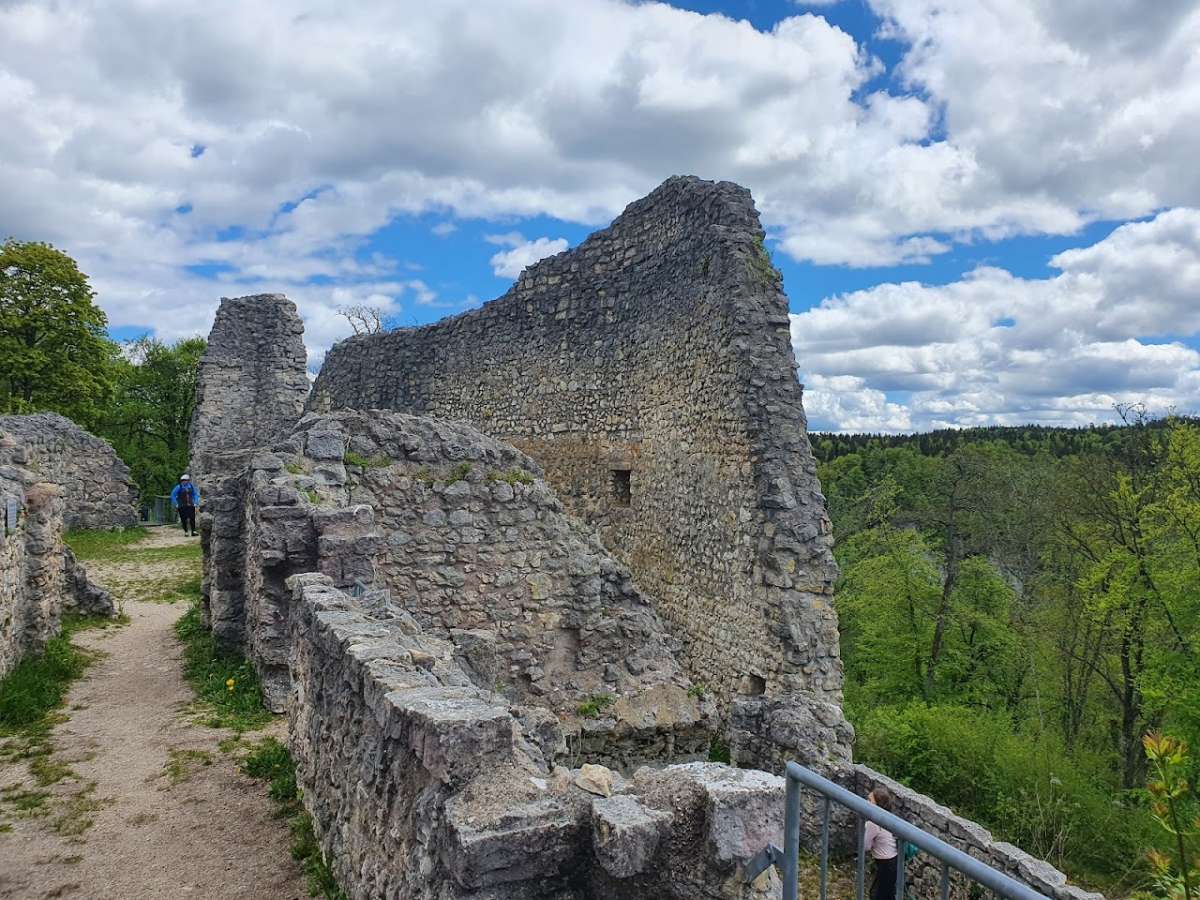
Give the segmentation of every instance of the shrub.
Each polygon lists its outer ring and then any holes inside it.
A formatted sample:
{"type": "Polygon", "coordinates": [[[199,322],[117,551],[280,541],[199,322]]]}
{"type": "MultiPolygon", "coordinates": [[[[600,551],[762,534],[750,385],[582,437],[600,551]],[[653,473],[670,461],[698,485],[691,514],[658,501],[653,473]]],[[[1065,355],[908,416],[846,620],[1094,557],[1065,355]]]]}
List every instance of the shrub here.
{"type": "Polygon", "coordinates": [[[998,836],[1079,876],[1125,874],[1152,833],[1152,821],[1134,796],[1119,797],[1104,763],[1082,751],[1069,755],[1058,740],[1047,735],[1015,734],[1007,717],[960,706],[927,706],[916,702],[907,706],[874,708],[857,719],[856,758],[994,830],[998,836]]]}
{"type": "Polygon", "coordinates": [[[599,718],[603,710],[615,702],[615,698],[611,695],[602,693],[591,696],[577,707],[577,712],[581,717],[588,718],[599,718]]]}

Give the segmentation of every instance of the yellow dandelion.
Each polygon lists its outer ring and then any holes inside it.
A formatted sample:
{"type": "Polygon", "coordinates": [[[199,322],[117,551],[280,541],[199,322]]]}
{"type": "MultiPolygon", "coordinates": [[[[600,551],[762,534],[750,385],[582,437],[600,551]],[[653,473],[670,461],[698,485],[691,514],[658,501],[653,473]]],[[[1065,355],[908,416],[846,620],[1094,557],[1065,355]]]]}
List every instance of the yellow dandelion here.
{"type": "Polygon", "coordinates": [[[226,684],[228,691],[233,692],[235,688],[235,679],[231,678],[226,681],[226,684]]]}

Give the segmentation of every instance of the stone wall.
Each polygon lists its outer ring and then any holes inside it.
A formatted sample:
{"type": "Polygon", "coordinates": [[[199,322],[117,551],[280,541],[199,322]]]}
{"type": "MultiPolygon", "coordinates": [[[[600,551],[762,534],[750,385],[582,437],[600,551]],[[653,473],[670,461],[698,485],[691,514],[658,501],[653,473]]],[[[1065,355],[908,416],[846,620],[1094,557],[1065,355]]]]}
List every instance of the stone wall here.
{"type": "Polygon", "coordinates": [[[290,597],[284,583],[293,573],[322,572],[341,588],[368,595],[409,614],[430,634],[447,641],[476,686],[554,713],[563,724],[565,739],[559,757],[584,756],[628,770],[643,761],[706,758],[715,727],[713,702],[679,669],[673,643],[648,600],[634,585],[630,574],[556,499],[531,459],[467,426],[392,412],[345,412],[304,418],[292,436],[271,450],[248,454],[240,474],[217,482],[200,525],[209,563],[206,589],[208,617],[216,634],[242,643],[258,669],[270,706],[281,711],[287,703],[290,597]]]}
{"type": "MultiPolygon", "coordinates": [[[[282,294],[267,294],[222,299],[199,368],[195,408],[190,430],[191,473],[198,484],[213,469],[207,457],[212,453],[267,445],[285,436],[300,417],[309,389],[306,352],[303,342],[303,326],[294,304],[282,294]]],[[[208,486],[200,483],[202,494],[208,486]]]]}
{"type": "Polygon", "coordinates": [[[528,268],[508,293],[481,308],[426,327],[351,338],[330,351],[309,403],[310,410],[387,408],[464,421],[525,451],[540,463],[557,494],[621,557],[681,643],[687,670],[725,705],[733,696],[803,691],[839,703],[841,680],[836,617],[830,602],[836,570],[830,551],[830,528],[809,447],[781,280],[765,252],[761,227],[749,193],[736,185],[674,177],[579,246],[528,268]]]}
{"type": "Polygon", "coordinates": [[[108,442],[85,431],[69,419],[54,413],[0,416],[0,431],[6,431],[28,449],[28,466],[42,479],[61,485],[66,529],[133,527],[138,524],[137,493],[128,468],[108,442]]]}
{"type": "Polygon", "coordinates": [[[741,865],[768,842],[782,839],[782,779],[718,764],[694,763],[639,770],[628,779],[603,770],[567,769],[547,762],[559,741],[556,723],[475,684],[456,662],[454,644],[426,632],[413,617],[399,611],[371,612],[320,574],[292,577],[291,660],[295,696],[290,706],[290,740],[305,803],[322,846],[349,898],[403,897],[412,900],[631,900],[648,897],[684,900],[763,900],[778,895],[778,881],[768,874],[753,885],[742,884],[741,865]]]}
{"type": "Polygon", "coordinates": [[[59,485],[42,480],[26,466],[29,458],[24,449],[0,432],[0,534],[0,677],[8,673],[27,655],[38,651],[59,632],[64,592],[64,576],[62,551],[63,503],[59,485]]]}
{"type": "MultiPolygon", "coordinates": [[[[44,480],[44,473],[30,467],[37,461],[47,461],[45,444],[29,446],[19,441],[16,435],[0,430],[0,678],[13,669],[25,656],[37,652],[59,632],[63,613],[112,616],[115,611],[111,596],[93,584],[63,542],[64,512],[63,488],[59,484],[44,480]]],[[[44,468],[57,469],[52,458],[44,468]]]]}

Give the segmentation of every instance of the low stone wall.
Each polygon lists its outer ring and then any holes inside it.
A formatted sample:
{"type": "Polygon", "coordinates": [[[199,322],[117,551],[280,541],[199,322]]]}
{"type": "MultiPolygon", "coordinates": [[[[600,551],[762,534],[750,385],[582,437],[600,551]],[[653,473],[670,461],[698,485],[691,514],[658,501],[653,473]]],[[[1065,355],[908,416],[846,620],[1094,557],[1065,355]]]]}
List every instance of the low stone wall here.
{"type": "MultiPolygon", "coordinates": [[[[849,785],[863,796],[880,786],[888,787],[896,801],[894,812],[902,818],[930,832],[958,849],[1056,900],[1103,900],[1103,895],[1068,884],[1066,875],[1045,861],[1034,857],[1012,844],[996,840],[986,829],[971,821],[961,817],[927,797],[863,765],[854,765],[849,785]]],[[[941,864],[923,852],[908,864],[907,878],[916,896],[934,898],[940,895],[941,864]]],[[[955,874],[952,878],[952,896],[959,899],[972,896],[967,879],[955,874]]]]}
{"type": "Polygon", "coordinates": [[[351,899],[402,897],[414,900],[558,900],[662,898],[766,900],[779,894],[772,875],[746,886],[740,877],[741,865],[768,842],[781,840],[783,782],[775,776],[703,762],[640,770],[628,779],[604,770],[568,770],[549,763],[561,739],[555,717],[475,686],[456,661],[453,643],[426,633],[412,616],[393,609],[374,612],[333,586],[330,576],[301,575],[288,580],[293,597],[290,625],[293,698],[290,708],[291,747],[305,803],[323,849],[351,899]]]}
{"type": "Polygon", "coordinates": [[[63,416],[52,413],[0,416],[0,430],[8,433],[27,449],[27,466],[42,480],[58,484],[61,488],[65,526],[68,530],[98,528],[102,529],[131,527],[138,524],[137,493],[128,468],[108,442],[91,434],[63,416]]]}

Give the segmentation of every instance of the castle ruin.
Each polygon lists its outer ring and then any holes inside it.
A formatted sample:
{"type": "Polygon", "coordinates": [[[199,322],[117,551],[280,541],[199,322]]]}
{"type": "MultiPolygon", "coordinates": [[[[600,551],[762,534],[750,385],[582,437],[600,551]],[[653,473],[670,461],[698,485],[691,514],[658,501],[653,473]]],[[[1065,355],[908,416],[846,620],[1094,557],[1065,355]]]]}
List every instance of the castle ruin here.
{"type": "MultiPolygon", "coordinates": [[[[771,265],[751,197],[737,185],[674,177],[575,249],[530,266],[507,294],[481,308],[426,327],[351,338],[332,349],[307,401],[301,329],[295,307],[278,294],[222,301],[201,373],[193,430],[194,468],[203,475],[204,619],[222,639],[242,645],[261,677],[268,706],[288,713],[290,741],[306,806],[339,880],[352,898],[742,898],[779,896],[771,873],[746,884],[742,866],[769,842],[782,843],[782,760],[795,759],[859,791],[887,779],[851,761],[852,731],[842,715],[831,534],[808,440],[780,276],[771,265]],[[726,746],[733,766],[707,760],[726,746]]],[[[896,784],[904,815],[1051,896],[1083,900],[1057,871],[896,784]]],[[[937,889],[933,870],[913,872],[919,890],[937,889]]]]}

